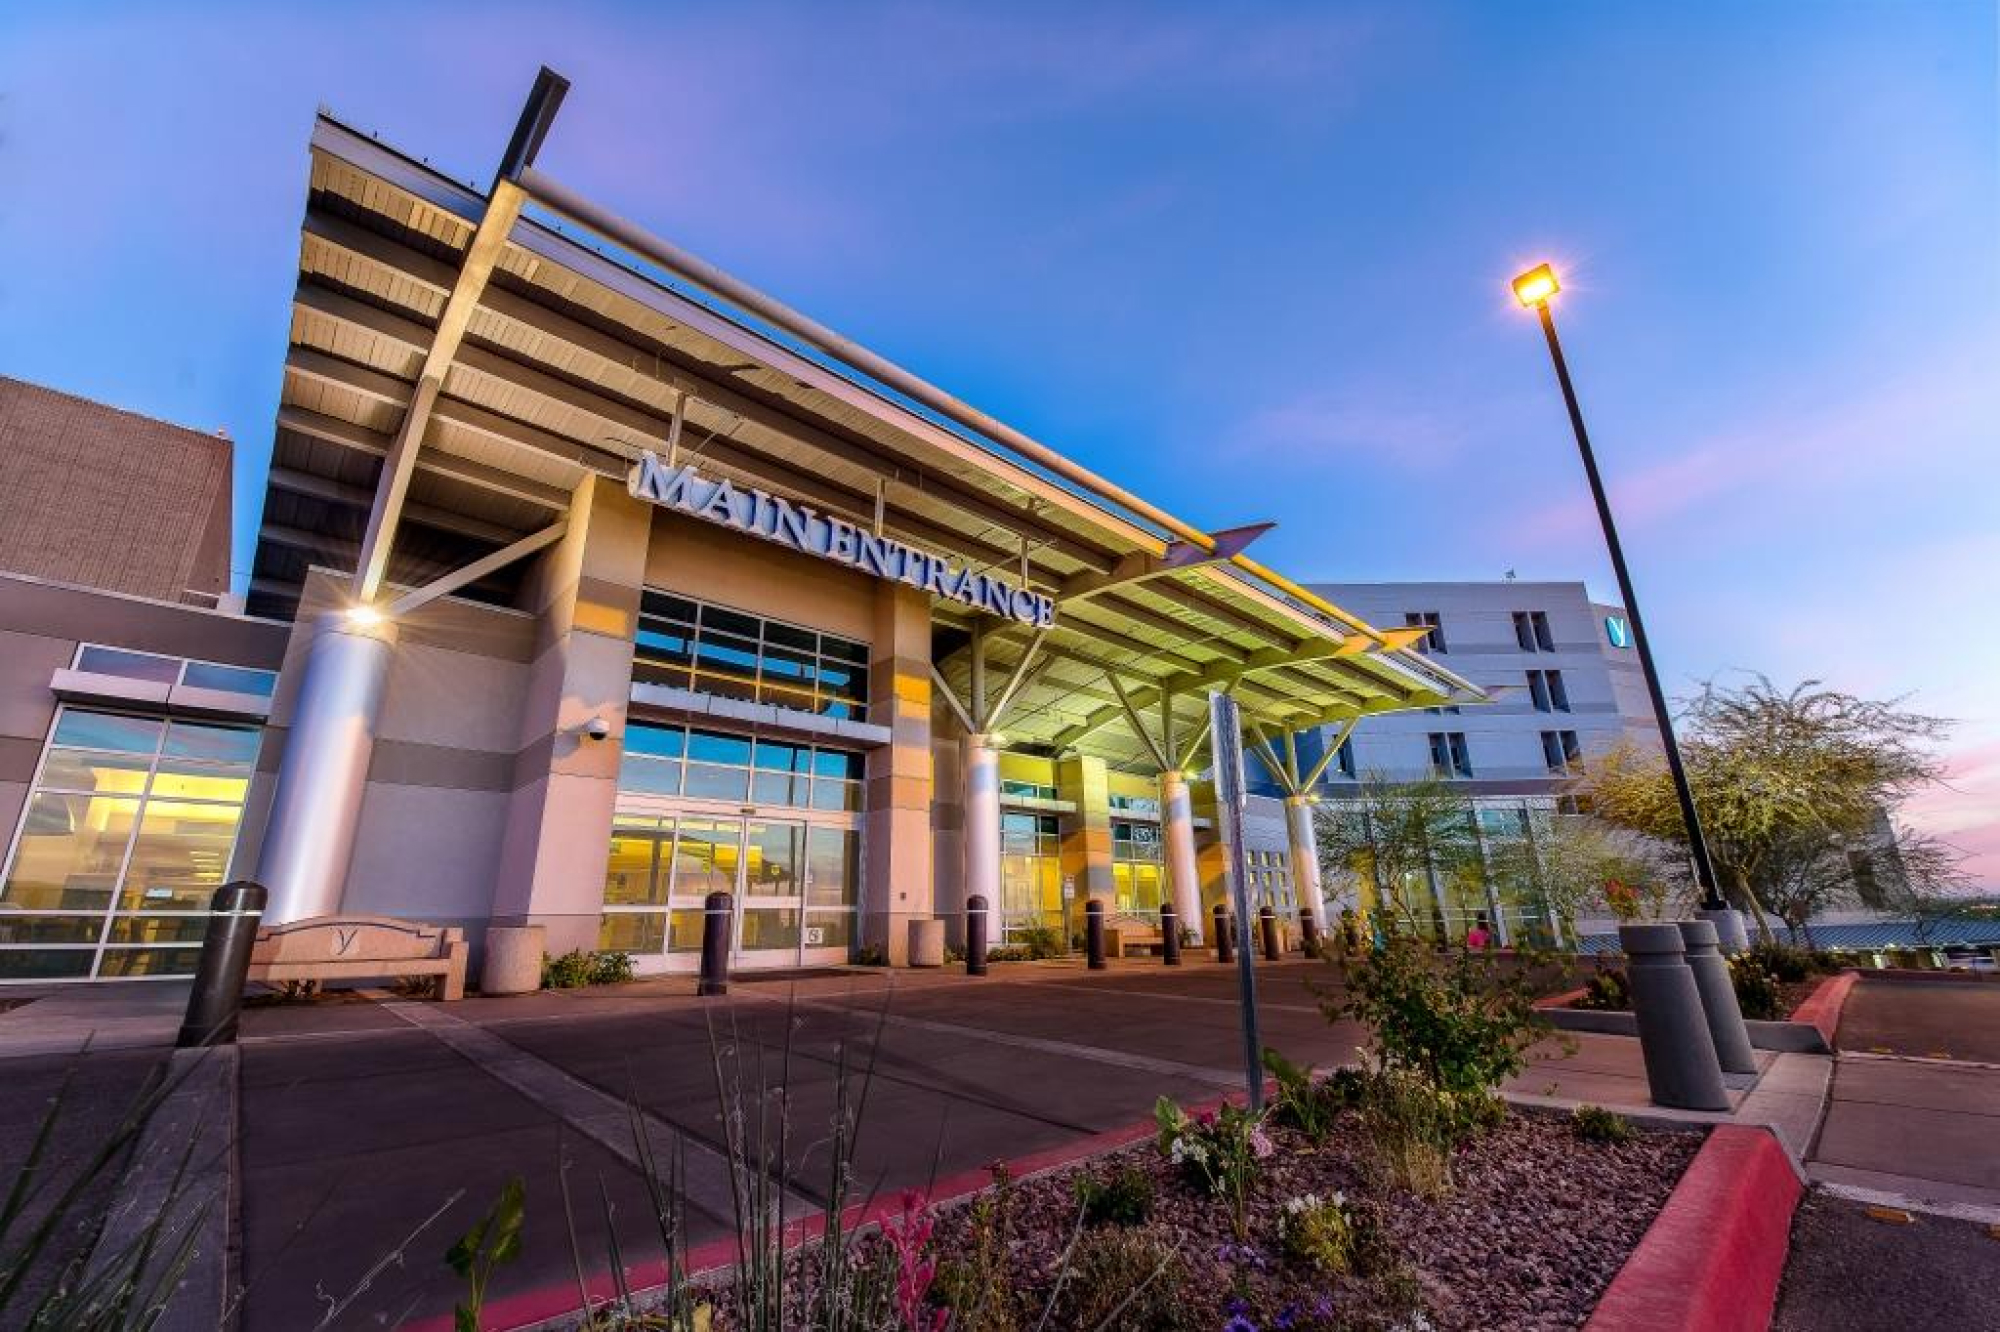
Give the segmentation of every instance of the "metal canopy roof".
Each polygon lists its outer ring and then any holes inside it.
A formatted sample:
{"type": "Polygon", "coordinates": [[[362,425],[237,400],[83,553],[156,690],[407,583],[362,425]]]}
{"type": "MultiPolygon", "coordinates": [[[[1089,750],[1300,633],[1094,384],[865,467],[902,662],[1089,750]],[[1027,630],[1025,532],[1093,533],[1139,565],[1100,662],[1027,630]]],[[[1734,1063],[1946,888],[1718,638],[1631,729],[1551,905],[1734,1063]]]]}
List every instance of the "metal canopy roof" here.
{"type": "MultiPolygon", "coordinates": [[[[549,524],[587,473],[621,478],[641,449],[661,449],[682,409],[681,449],[707,472],[802,500],[870,527],[879,497],[888,535],[975,568],[1002,567],[1061,600],[1058,617],[1000,729],[1015,748],[1097,753],[1118,766],[1151,766],[1107,671],[1157,728],[1163,693],[1185,738],[1196,734],[1210,687],[1233,687],[1248,717],[1282,732],[1382,711],[1482,701],[1479,690],[1402,645],[1409,634],[1332,616],[1214,559],[1167,569],[1173,534],[975,434],[946,422],[886,387],[635,261],[617,261],[535,216],[514,221],[445,369],[390,548],[388,580],[421,585],[549,524]]],[[[489,200],[325,115],[313,133],[310,185],[272,467],[250,589],[253,614],[292,615],[308,566],[354,569],[381,478],[489,200]]],[[[934,611],[939,672],[964,697],[973,611],[942,600],[934,611]]],[[[989,669],[1004,677],[1034,634],[1014,626],[987,634],[989,669]]],[[[518,588],[519,565],[474,583],[461,594],[506,604],[518,588]]]]}

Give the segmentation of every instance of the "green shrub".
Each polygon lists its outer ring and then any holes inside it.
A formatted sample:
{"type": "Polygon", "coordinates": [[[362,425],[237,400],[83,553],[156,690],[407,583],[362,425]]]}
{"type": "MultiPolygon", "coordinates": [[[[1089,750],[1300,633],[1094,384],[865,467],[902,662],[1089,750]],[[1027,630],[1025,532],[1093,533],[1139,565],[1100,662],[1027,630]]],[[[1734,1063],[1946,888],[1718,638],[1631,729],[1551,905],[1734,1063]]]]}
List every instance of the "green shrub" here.
{"type": "Polygon", "coordinates": [[[589,977],[589,984],[600,985],[628,982],[634,978],[634,961],[631,955],[625,952],[612,950],[592,953],[589,977]]]}
{"type": "Polygon", "coordinates": [[[1349,1066],[1344,1066],[1333,1071],[1321,1085],[1322,1096],[1337,1110],[1357,1107],[1361,1105],[1367,1089],[1368,1077],[1364,1070],[1349,1066]]]}
{"type": "Polygon", "coordinates": [[[1119,1329],[1134,1332],[1174,1332],[1196,1326],[1183,1290],[1188,1273],[1172,1246],[1146,1230],[1110,1229],[1089,1231],[1078,1238],[1067,1255],[1066,1277],[1055,1311],[1058,1319],[1049,1325],[1079,1329],[1119,1329]]]}
{"type": "Polygon", "coordinates": [[[1030,955],[1026,949],[1019,947],[1005,946],[989,947],[986,958],[990,962],[1008,962],[1029,960],[1030,955]]]}
{"type": "Polygon", "coordinates": [[[1572,1117],[1572,1125],[1576,1135],[1584,1141],[1611,1144],[1621,1143],[1631,1139],[1634,1130],[1629,1120],[1614,1112],[1594,1105],[1581,1105],[1575,1110],[1572,1117]]]}
{"type": "Polygon", "coordinates": [[[1261,1169],[1261,1162],[1275,1150],[1264,1130],[1261,1114],[1227,1103],[1217,1111],[1190,1116],[1170,1098],[1161,1096],[1156,1103],[1157,1148],[1193,1182],[1229,1205],[1234,1229],[1239,1240],[1247,1234],[1247,1202],[1261,1169]]]}
{"type": "Polygon", "coordinates": [[[930,1291],[951,1310],[953,1332],[1019,1332],[1025,1310],[1015,1277],[1013,1249],[1016,1201],[1011,1177],[1005,1165],[991,1166],[993,1184],[971,1203],[964,1235],[957,1249],[959,1256],[941,1263],[930,1291]]]}
{"type": "Polygon", "coordinates": [[[873,967],[886,967],[890,962],[885,948],[878,944],[868,944],[855,949],[852,958],[853,965],[873,967]]]}
{"type": "Polygon", "coordinates": [[[1330,1021],[1353,1017],[1370,1030],[1372,1059],[1378,1068],[1412,1070],[1438,1090],[1456,1096],[1487,1093],[1524,1067],[1527,1052],[1549,1029],[1534,1007],[1533,964],[1503,972],[1497,958],[1487,951],[1456,950],[1440,955],[1408,933],[1395,932],[1373,951],[1342,956],[1334,962],[1345,983],[1342,996],[1321,998],[1321,1008],[1330,1021]]]}
{"type": "Polygon", "coordinates": [[[1775,978],[1746,953],[1729,958],[1729,968],[1739,1007],[1744,1018],[1754,1020],[1777,1020],[1785,1016],[1781,991],[1775,978]]]}
{"type": "Polygon", "coordinates": [[[1015,934],[1020,949],[1029,960],[1043,960],[1063,957],[1066,953],[1063,936],[1060,930],[1052,926],[1039,925],[1021,928],[1015,934]]]}
{"type": "Polygon", "coordinates": [[[1278,1228],[1282,1249],[1287,1259],[1325,1275],[1337,1275],[1349,1271],[1353,1265],[1354,1229],[1350,1222],[1344,1195],[1338,1192],[1327,1199],[1311,1193],[1287,1200],[1279,1215],[1278,1228]]]}
{"type": "Polygon", "coordinates": [[[1419,1196],[1432,1197],[1446,1193],[1451,1186],[1450,1155],[1481,1120],[1490,1116],[1494,1098],[1482,1091],[1474,1104],[1439,1089],[1415,1069],[1387,1066],[1370,1075],[1361,1108],[1362,1122],[1383,1173],[1392,1184],[1419,1196]]]}
{"type": "Polygon", "coordinates": [[[1629,1011],[1631,1007],[1629,982],[1625,972],[1617,968],[1609,968],[1595,972],[1586,984],[1584,996],[1574,1003],[1574,1008],[1604,1011],[1629,1011]]]}
{"type": "Polygon", "coordinates": [[[1340,1107],[1314,1080],[1312,1067],[1293,1064],[1275,1049],[1266,1046],[1262,1053],[1262,1065],[1279,1084],[1273,1110],[1274,1118],[1297,1129],[1316,1145],[1323,1142],[1330,1133],[1340,1107]]]}
{"type": "Polygon", "coordinates": [[[1773,941],[1760,943],[1750,948],[1745,955],[1760,968],[1780,983],[1795,984],[1807,980],[1816,970],[1813,954],[1805,949],[1773,941]]]}
{"type": "Polygon", "coordinates": [[[560,956],[552,958],[545,953],[542,968],[542,988],[566,989],[580,987],[588,983],[591,969],[590,955],[580,950],[572,950],[560,956]]]}
{"type": "Polygon", "coordinates": [[[1143,1225],[1149,1218],[1154,1200],[1154,1188],[1151,1180],[1143,1171],[1124,1165],[1103,1178],[1088,1173],[1080,1173],[1074,1178],[1072,1187],[1085,1227],[1109,1225],[1131,1227],[1143,1225]]]}

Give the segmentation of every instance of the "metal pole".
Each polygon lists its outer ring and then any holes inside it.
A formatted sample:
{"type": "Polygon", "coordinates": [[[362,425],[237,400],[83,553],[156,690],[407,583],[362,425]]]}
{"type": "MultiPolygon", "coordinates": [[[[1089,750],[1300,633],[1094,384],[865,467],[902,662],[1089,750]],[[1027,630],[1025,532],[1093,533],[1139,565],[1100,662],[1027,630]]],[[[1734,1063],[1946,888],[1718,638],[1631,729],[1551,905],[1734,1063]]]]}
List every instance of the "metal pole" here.
{"type": "Polygon", "coordinates": [[[987,975],[988,902],[984,895],[974,894],[968,899],[966,911],[966,942],[965,965],[966,974],[972,976],[987,975]]]}
{"type": "Polygon", "coordinates": [[[263,885],[240,879],[220,887],[212,894],[203,945],[185,1016],[175,1044],[181,1048],[234,1043],[246,977],[267,894],[263,885]]]}
{"type": "Polygon", "coordinates": [[[1543,300],[1536,308],[1549,348],[1630,625],[1651,700],[1662,733],[1668,763],[1686,829],[1705,909],[1718,910],[1728,905],[1720,895],[1678,745],[1639,606],[1548,302],[1543,300]]]}
{"type": "Polygon", "coordinates": [[[1086,942],[1087,970],[1099,970],[1106,968],[1104,949],[1104,907],[1101,899],[1093,898],[1086,903],[1086,942]]]}
{"type": "Polygon", "coordinates": [[[733,912],[733,896],[725,890],[708,893],[705,899],[702,950],[697,995],[703,997],[726,995],[728,986],[728,959],[733,912]]]}
{"type": "Polygon", "coordinates": [[[1177,914],[1171,902],[1162,904],[1161,914],[1162,948],[1163,964],[1167,966],[1179,966],[1181,962],[1180,927],[1177,914]]]}
{"type": "Polygon", "coordinates": [[[1247,799],[1241,745],[1240,710],[1233,696],[1217,691],[1210,693],[1211,744],[1218,819],[1229,899],[1234,907],[1242,1034],[1249,1108],[1254,1112],[1262,1110],[1264,1099],[1254,960],[1242,840],[1242,813],[1247,799]]]}

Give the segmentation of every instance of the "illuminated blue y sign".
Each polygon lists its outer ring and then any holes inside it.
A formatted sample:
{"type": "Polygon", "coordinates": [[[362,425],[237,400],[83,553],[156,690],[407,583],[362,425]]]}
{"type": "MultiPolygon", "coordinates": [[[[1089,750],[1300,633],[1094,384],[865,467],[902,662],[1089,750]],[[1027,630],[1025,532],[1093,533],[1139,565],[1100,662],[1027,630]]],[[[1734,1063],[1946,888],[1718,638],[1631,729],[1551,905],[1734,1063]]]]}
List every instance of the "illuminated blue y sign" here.
{"type": "Polygon", "coordinates": [[[1608,639],[1612,646],[1623,649],[1630,648],[1632,644],[1630,627],[1626,619],[1620,616],[1606,616],[1604,623],[1608,639]]]}

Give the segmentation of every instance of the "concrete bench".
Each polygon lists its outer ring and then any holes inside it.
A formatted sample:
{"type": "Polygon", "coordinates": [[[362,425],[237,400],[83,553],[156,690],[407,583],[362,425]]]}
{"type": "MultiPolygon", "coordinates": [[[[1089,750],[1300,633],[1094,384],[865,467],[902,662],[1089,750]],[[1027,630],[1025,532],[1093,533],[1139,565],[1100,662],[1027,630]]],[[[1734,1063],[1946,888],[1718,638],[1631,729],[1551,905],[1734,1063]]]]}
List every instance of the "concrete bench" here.
{"type": "Polygon", "coordinates": [[[1159,927],[1127,922],[1107,925],[1105,932],[1105,951],[1107,957],[1120,958],[1127,956],[1136,949],[1149,954],[1164,950],[1164,937],[1159,927]]]}
{"type": "Polygon", "coordinates": [[[314,918],[260,929],[252,950],[247,979],[269,984],[308,981],[434,977],[437,997],[446,1001],[462,999],[469,949],[462,930],[375,916],[339,916],[314,918]]]}

